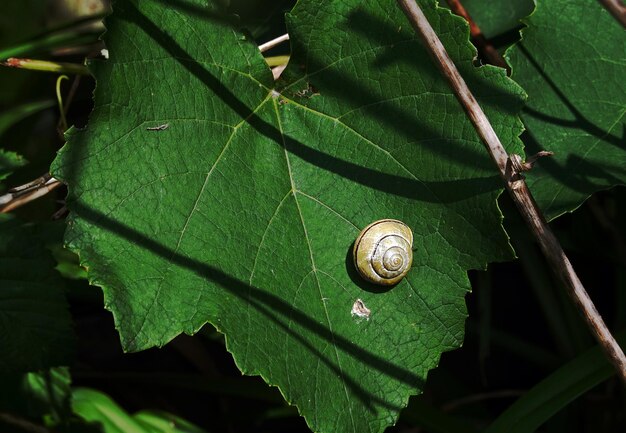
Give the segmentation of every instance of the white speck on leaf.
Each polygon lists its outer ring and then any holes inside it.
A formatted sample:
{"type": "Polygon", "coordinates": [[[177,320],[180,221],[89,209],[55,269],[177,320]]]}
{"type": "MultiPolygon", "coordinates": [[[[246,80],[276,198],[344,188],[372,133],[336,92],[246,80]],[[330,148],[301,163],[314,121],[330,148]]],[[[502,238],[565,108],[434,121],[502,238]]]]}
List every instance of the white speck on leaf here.
{"type": "Polygon", "coordinates": [[[356,316],[360,318],[364,318],[368,321],[371,314],[371,310],[365,306],[364,302],[360,299],[357,299],[354,303],[352,307],[351,314],[353,317],[356,316]]]}

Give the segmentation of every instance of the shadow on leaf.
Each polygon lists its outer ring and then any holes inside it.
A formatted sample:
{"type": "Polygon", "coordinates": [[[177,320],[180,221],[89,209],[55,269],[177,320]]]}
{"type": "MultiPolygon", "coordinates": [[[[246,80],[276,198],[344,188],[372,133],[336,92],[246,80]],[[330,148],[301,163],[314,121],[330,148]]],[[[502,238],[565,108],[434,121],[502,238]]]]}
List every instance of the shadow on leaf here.
{"type": "Polygon", "coordinates": [[[289,328],[287,321],[291,319],[296,321],[305,328],[346,353],[378,371],[382,374],[413,387],[423,387],[424,379],[410,371],[387,360],[355,344],[320,324],[301,310],[294,307],[275,295],[231,276],[212,266],[181,254],[127,226],[97,211],[74,202],[71,207],[75,215],[99,227],[123,237],[129,242],[139,245],[152,253],[196,274],[202,278],[217,284],[224,290],[249,304],[269,320],[277,325],[338,375],[370,411],[374,410],[373,403],[394,410],[401,409],[371,394],[362,387],[356,378],[350,377],[321,352],[310,344],[305,338],[289,328]]]}
{"type": "MultiPolygon", "coordinates": [[[[501,183],[497,175],[478,178],[435,182],[424,181],[385,173],[350,162],[316,150],[290,137],[284,137],[279,129],[259,117],[254,111],[255,107],[249,107],[236,96],[200,63],[195,60],[170,36],[163,31],[130,3],[124,3],[125,16],[141,28],[192,74],[208,87],[212,92],[261,134],[280,146],[285,141],[285,146],[289,152],[316,166],[363,185],[383,192],[420,201],[442,203],[450,203],[467,199],[486,192],[494,191],[501,188],[501,183]]],[[[459,160],[476,160],[476,155],[470,154],[465,155],[458,147],[451,150],[440,150],[459,160]]],[[[406,119],[407,125],[416,119],[406,119]]],[[[391,112],[391,116],[400,116],[400,114],[391,112]]],[[[439,150],[443,146],[434,146],[439,150]]],[[[484,154],[481,159],[487,158],[484,154]]]]}

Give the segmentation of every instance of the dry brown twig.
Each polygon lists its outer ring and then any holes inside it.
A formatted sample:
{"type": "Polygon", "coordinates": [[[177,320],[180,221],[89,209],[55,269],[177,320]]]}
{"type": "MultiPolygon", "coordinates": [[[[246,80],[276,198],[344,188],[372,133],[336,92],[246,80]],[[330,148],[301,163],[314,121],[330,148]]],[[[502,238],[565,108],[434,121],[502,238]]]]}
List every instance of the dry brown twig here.
{"type": "Polygon", "coordinates": [[[262,53],[267,51],[275,47],[288,40],[289,40],[289,36],[288,34],[284,34],[280,36],[267,42],[260,45],[259,44],[259,49],[262,53]]]}
{"type": "MultiPolygon", "coordinates": [[[[263,53],[289,40],[289,35],[286,33],[278,37],[260,45],[259,44],[259,49],[261,53],[263,53]]],[[[282,65],[274,67],[272,69],[274,80],[278,80],[278,79],[286,67],[288,65],[284,64],[286,65],[282,65]]]]}
{"type": "Polygon", "coordinates": [[[604,8],[608,10],[611,14],[622,26],[626,28],[626,6],[622,0],[597,0],[602,4],[604,8]]]}
{"type": "Polygon", "coordinates": [[[56,179],[49,174],[46,174],[28,183],[11,189],[5,194],[0,197],[0,213],[7,213],[36,199],[43,196],[62,185],[60,181],[56,179]]]}
{"type": "Polygon", "coordinates": [[[549,264],[567,289],[569,294],[583,315],[592,333],[617,371],[622,380],[626,385],[626,357],[599,314],[558,241],[535,202],[520,170],[519,157],[510,157],[502,145],[492,126],[446,51],[443,45],[415,0],[397,0],[400,6],[452,88],[468,115],[491,157],[497,167],[509,193],[534,236],[549,264]]]}

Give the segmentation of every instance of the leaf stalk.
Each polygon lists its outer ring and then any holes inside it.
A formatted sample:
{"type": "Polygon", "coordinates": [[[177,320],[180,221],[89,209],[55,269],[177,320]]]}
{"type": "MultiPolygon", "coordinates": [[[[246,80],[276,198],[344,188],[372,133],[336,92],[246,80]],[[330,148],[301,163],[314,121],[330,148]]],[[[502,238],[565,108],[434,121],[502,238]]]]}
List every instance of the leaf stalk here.
{"type": "Polygon", "coordinates": [[[90,73],[87,67],[83,65],[74,63],[58,62],[20,58],[10,58],[5,61],[0,63],[1,65],[15,68],[46,72],[65,74],[90,75],[90,73]]]}

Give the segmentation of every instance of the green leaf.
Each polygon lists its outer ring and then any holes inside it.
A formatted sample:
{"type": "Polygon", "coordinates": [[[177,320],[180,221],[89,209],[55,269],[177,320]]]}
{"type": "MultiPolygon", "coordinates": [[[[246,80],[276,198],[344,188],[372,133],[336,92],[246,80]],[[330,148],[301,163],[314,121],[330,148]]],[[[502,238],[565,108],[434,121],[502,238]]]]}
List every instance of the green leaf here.
{"type": "MultiPolygon", "coordinates": [[[[535,5],[534,0],[512,0],[508,1],[494,0],[489,1],[481,0],[463,0],[462,3],[465,8],[474,21],[480,28],[486,38],[492,38],[520,27],[521,23],[520,20],[530,14],[533,10],[535,5]]],[[[447,1],[441,1],[442,5],[447,6],[447,1]]]]}
{"type": "Polygon", "coordinates": [[[19,155],[13,152],[5,151],[0,148],[0,181],[4,180],[9,176],[17,169],[24,165],[26,161],[19,155]]]}
{"type": "Polygon", "coordinates": [[[63,291],[63,281],[54,268],[56,264],[50,253],[45,247],[37,232],[43,228],[32,225],[27,225],[3,213],[0,217],[0,294],[0,346],[2,350],[0,357],[0,371],[29,371],[66,364],[71,360],[74,340],[68,308],[63,291]]]}
{"type": "Polygon", "coordinates": [[[143,425],[146,430],[150,433],[204,433],[206,431],[181,418],[165,412],[147,411],[142,411],[135,414],[134,419],[138,422],[143,425]]]}
{"type": "Polygon", "coordinates": [[[147,432],[138,421],[135,420],[107,395],[96,390],[85,388],[78,388],[73,390],[72,395],[72,411],[89,423],[100,423],[104,433],[145,433],[147,432]]]}
{"type": "Polygon", "coordinates": [[[47,245],[57,263],[56,270],[65,278],[75,280],[87,279],[87,271],[79,265],[79,260],[77,255],[63,246],[60,242],[55,244],[47,245]]]}
{"type": "Polygon", "coordinates": [[[143,411],[130,415],[106,394],[96,390],[85,388],[76,388],[72,394],[72,407],[74,412],[89,423],[97,423],[101,425],[103,433],[204,433],[204,430],[181,418],[165,412],[143,411]]]}
{"type": "MultiPolygon", "coordinates": [[[[484,433],[532,433],[567,405],[581,395],[609,378],[615,374],[615,369],[608,361],[601,347],[594,347],[574,359],[553,373],[534,387],[512,405],[492,423],[484,433]]],[[[626,333],[622,332],[617,337],[622,348],[626,342],[626,333]]]]}
{"type": "Polygon", "coordinates": [[[45,418],[49,419],[51,424],[57,424],[68,418],[70,413],[70,378],[68,368],[61,367],[39,372],[26,373],[22,375],[6,374],[0,376],[0,410],[19,414],[24,417],[40,422],[45,418]]]}
{"type": "MultiPolygon", "coordinates": [[[[428,371],[437,365],[441,354],[462,344],[466,311],[464,297],[470,287],[465,270],[512,257],[495,201],[501,191],[499,178],[466,115],[395,4],[383,2],[301,0],[287,20],[293,55],[282,80],[276,85],[255,43],[206,10],[204,15],[197,13],[203,2],[190,2],[196,13],[156,0],[117,2],[104,34],[111,61],[92,64],[98,83],[90,125],[83,131],[73,130],[53,167],[54,174],[70,183],[68,245],[79,253],[93,283],[103,287],[106,307],[112,311],[126,351],[164,345],[180,332],[193,333],[208,321],[227,336],[227,347],[244,373],[259,375],[280,389],[287,401],[297,405],[314,432],[379,432],[394,422],[411,394],[420,392],[428,371]],[[388,291],[363,283],[352,266],[351,247],[359,231],[375,219],[396,218],[408,223],[415,235],[413,268],[405,280],[388,291]],[[358,298],[372,311],[368,321],[352,316],[350,310],[358,298]]],[[[466,22],[424,0],[426,12],[510,150],[519,152],[521,124],[515,114],[522,104],[523,92],[496,67],[475,68],[466,22]]]]}
{"type": "Polygon", "coordinates": [[[541,208],[550,219],[575,209],[593,192],[626,182],[626,83],[624,79],[624,67],[626,63],[626,39],[623,27],[597,2],[582,3],[565,0],[538,1],[537,10],[524,22],[529,26],[522,31],[522,40],[508,51],[514,79],[525,88],[529,96],[522,118],[527,129],[526,154],[531,155],[543,149],[555,152],[552,158],[543,158],[527,176],[528,184],[541,208]]]}

